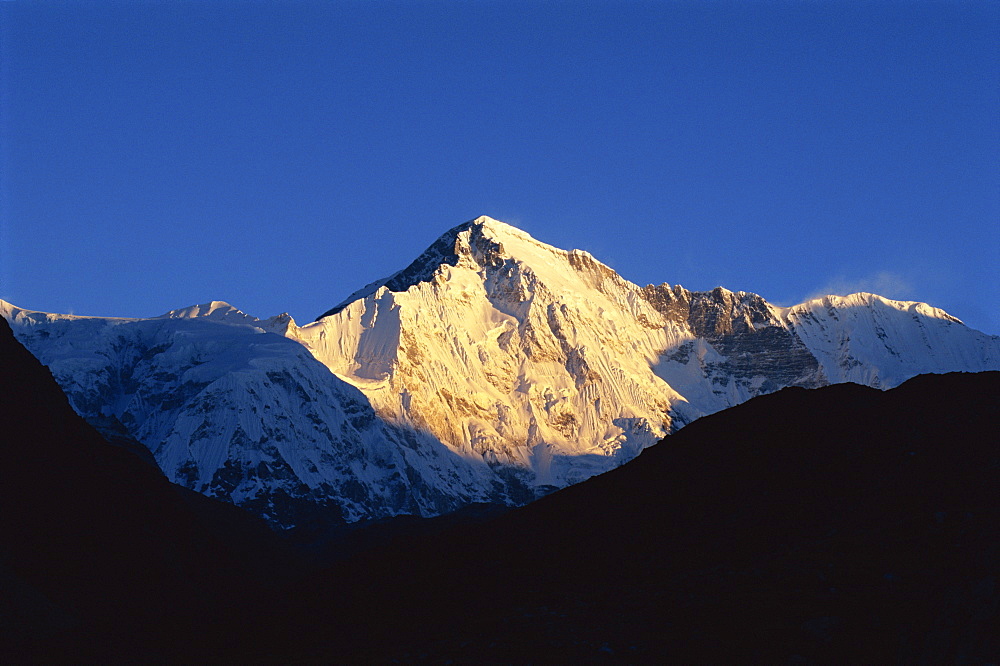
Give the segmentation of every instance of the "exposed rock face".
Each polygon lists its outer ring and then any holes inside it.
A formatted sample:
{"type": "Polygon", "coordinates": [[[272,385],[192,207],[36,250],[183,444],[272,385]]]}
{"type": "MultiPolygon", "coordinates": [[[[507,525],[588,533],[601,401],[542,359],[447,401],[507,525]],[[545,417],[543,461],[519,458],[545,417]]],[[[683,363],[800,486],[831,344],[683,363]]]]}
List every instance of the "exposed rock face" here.
{"type": "Polygon", "coordinates": [[[326,506],[348,520],[408,513],[435,515],[472,502],[520,503],[622,464],[664,436],[696,418],[786,386],[814,387],[846,380],[886,389],[920,373],[1000,369],[1000,339],[969,329],[948,314],[921,303],[891,301],[871,294],[826,297],[789,308],[774,307],[758,295],[721,289],[698,293],[667,285],[638,287],[583,251],[555,249],[502,222],[482,217],[449,230],[404,270],[361,289],[313,323],[299,327],[286,315],[259,321],[220,301],[191,307],[145,321],[48,315],[0,304],[20,340],[51,369],[79,413],[107,433],[144,444],[171,479],[190,488],[252,508],[276,524],[290,526],[307,506],[326,506]]]}
{"type": "Polygon", "coordinates": [[[828,383],[817,359],[781,317],[781,312],[758,295],[744,292],[734,293],[720,287],[708,292],[691,292],[681,287],[647,285],[643,290],[644,295],[666,318],[688,328],[694,337],[666,356],[666,362],[685,365],[697,363],[703,378],[712,384],[712,393],[724,399],[727,394],[735,392],[736,402],[788,386],[818,387],[828,383]],[[705,359],[704,350],[710,348],[721,358],[705,359]]]}

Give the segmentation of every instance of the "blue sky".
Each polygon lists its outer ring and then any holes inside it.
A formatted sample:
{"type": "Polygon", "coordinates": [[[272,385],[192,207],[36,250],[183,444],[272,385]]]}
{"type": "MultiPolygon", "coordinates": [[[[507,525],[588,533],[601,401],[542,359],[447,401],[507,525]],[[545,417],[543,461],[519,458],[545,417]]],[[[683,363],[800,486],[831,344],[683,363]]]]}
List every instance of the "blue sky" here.
{"type": "Polygon", "coordinates": [[[785,305],[825,291],[865,290],[940,306],[977,328],[1000,335],[1000,3],[881,2],[331,2],[26,2],[0,1],[0,297],[25,308],[82,314],[148,316],[207,300],[225,300],[258,317],[289,311],[299,322],[310,320],[365,283],[403,267],[446,229],[483,213],[504,220],[555,246],[586,249],[632,281],[752,291],[785,305]]]}

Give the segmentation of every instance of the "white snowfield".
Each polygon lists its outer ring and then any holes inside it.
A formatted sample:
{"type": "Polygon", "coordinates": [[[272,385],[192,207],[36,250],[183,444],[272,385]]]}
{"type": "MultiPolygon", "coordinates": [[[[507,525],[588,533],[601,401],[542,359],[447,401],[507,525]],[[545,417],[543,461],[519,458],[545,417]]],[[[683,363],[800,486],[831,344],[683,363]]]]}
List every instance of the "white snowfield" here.
{"type": "Polygon", "coordinates": [[[27,311],[0,301],[0,313],[12,323],[17,336],[52,372],[76,411],[108,435],[129,437],[145,445],[169,479],[184,486],[250,508],[276,525],[292,527],[305,508],[325,507],[340,511],[346,520],[401,514],[439,514],[473,502],[521,500],[507,495],[506,486],[484,462],[461,459],[429,434],[396,427],[377,418],[364,395],[333,375],[296,342],[265,330],[268,322],[258,322],[233,308],[199,307],[213,315],[187,319],[176,316],[148,319],[87,318],[27,311]]]}
{"type": "Polygon", "coordinates": [[[502,222],[484,216],[448,231],[406,269],[363,288],[313,323],[299,326],[286,314],[260,321],[218,300],[141,321],[35,313],[0,302],[0,313],[11,322],[19,339],[51,369],[77,411],[103,429],[131,437],[147,446],[170,480],[256,510],[277,525],[290,527],[308,504],[340,507],[346,520],[410,513],[434,515],[474,502],[524,503],[549,488],[566,486],[626,462],[670,432],[700,416],[789,385],[812,386],[849,381],[887,389],[923,372],[1000,370],[1000,338],[972,330],[943,311],[922,303],[893,301],[871,294],[828,296],[788,308],[773,307],[757,295],[721,289],[698,293],[667,285],[638,287],[586,253],[553,248],[502,222]]]}

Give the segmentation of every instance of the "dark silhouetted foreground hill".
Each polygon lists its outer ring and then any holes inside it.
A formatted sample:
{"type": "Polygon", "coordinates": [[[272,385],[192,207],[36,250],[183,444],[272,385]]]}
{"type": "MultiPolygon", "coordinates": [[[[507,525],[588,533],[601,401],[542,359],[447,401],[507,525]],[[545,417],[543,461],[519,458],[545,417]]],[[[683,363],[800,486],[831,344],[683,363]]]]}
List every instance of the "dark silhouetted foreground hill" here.
{"type": "Polygon", "coordinates": [[[1000,437],[1000,373],[922,375],[887,393],[851,384],[811,390],[787,389],[697,421],[627,465],[481,525],[409,543],[347,563],[289,593],[284,623],[274,623],[270,657],[324,661],[375,660],[548,663],[585,660],[710,663],[980,663],[1000,659],[1000,437]]]}
{"type": "Polygon", "coordinates": [[[6,320],[0,320],[0,613],[0,659],[40,661],[143,661],[187,655],[207,656],[203,650],[221,648],[238,629],[240,608],[259,596],[264,571],[281,562],[279,549],[268,541],[275,537],[257,520],[232,507],[176,488],[153,466],[125,448],[109,444],[75,414],[49,372],[14,339],[6,320]]]}

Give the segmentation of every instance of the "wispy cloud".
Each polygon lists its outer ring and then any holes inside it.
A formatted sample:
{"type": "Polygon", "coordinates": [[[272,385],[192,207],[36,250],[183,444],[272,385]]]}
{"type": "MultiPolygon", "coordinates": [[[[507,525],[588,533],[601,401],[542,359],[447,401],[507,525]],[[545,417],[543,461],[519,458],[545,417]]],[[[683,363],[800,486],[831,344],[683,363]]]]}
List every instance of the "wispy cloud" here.
{"type": "Polygon", "coordinates": [[[903,276],[889,271],[880,271],[872,275],[858,278],[851,278],[844,276],[837,276],[830,279],[821,287],[815,290],[806,297],[807,300],[826,295],[846,295],[858,292],[865,292],[874,293],[892,299],[909,299],[915,294],[912,284],[903,276]]]}

